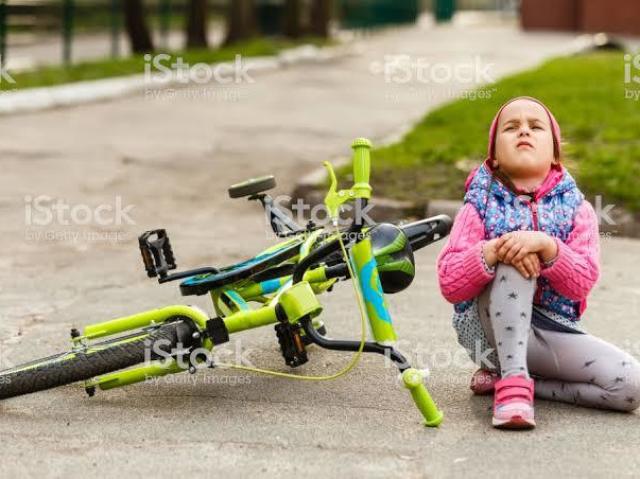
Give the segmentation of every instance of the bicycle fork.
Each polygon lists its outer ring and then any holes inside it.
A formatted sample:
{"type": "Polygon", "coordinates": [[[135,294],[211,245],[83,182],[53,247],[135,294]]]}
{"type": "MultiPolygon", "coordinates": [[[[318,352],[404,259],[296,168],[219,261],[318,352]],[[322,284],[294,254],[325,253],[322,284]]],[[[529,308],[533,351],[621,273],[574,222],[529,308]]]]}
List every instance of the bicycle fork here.
{"type": "MultiPolygon", "coordinates": [[[[424,417],[426,426],[432,427],[437,426],[442,422],[443,414],[437,407],[423,383],[423,374],[418,370],[411,367],[408,362],[393,346],[397,339],[380,280],[376,261],[372,249],[370,237],[365,237],[354,245],[351,249],[350,257],[364,301],[369,324],[375,343],[366,343],[363,351],[380,353],[388,356],[398,367],[401,373],[404,386],[409,390],[416,405],[424,417]]],[[[306,333],[322,342],[324,338],[315,332],[307,331],[314,328],[305,328],[306,333]]],[[[359,347],[359,341],[349,346],[359,347]]]]}

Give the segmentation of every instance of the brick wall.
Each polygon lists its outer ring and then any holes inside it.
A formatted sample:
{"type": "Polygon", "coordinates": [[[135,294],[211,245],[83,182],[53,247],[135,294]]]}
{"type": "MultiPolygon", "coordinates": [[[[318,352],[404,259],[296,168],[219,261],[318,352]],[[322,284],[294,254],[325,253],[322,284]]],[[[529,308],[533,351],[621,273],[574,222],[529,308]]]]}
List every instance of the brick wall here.
{"type": "Polygon", "coordinates": [[[581,30],[591,32],[597,32],[601,31],[608,32],[640,35],[640,0],[581,0],[581,30]]]}
{"type": "Polygon", "coordinates": [[[604,32],[640,35],[640,0],[522,0],[521,7],[521,25],[526,30],[561,30],[595,32],[605,31],[604,32]]]}
{"type": "Polygon", "coordinates": [[[577,30],[579,27],[579,22],[578,5],[580,0],[522,0],[521,5],[521,21],[522,27],[526,30],[577,30]]]}

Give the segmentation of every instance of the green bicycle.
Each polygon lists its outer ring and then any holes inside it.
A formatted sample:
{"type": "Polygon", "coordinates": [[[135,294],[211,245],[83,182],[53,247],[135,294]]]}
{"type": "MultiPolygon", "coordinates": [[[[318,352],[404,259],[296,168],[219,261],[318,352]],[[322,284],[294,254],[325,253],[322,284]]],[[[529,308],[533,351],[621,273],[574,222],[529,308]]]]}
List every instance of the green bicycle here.
{"type": "Polygon", "coordinates": [[[181,279],[180,290],[183,295],[210,295],[215,312],[213,318],[195,306],[173,305],[87,326],[82,331],[71,329],[71,350],[0,372],[0,400],[82,381],[88,395],[93,396],[96,391],[121,387],[156,377],[183,372],[195,373],[200,367],[228,367],[298,379],[327,380],[343,375],[356,365],[362,353],[385,354],[400,370],[403,383],[410,392],[428,427],[440,425],[443,417],[424,385],[422,373],[412,367],[393,345],[397,339],[384,295],[401,291],[411,285],[415,272],[414,251],[445,237],[451,231],[451,218],[441,215],[399,226],[387,223],[369,224],[357,214],[347,229],[338,229],[339,211],[346,202],[354,202],[357,211],[364,211],[371,196],[369,181],[371,143],[365,139],[357,139],[353,144],[354,185],[349,189],[338,191],[336,177],[330,164],[325,162],[332,182],[324,202],[335,227],[332,232],[310,221],[304,228],[297,224],[264,192],[276,186],[273,176],[263,177],[232,186],[228,193],[233,198],[247,197],[262,203],[273,231],[283,241],[246,261],[220,269],[209,267],[170,273],[178,267],[165,229],[147,231],[138,238],[146,274],[162,283],[181,279]],[[355,352],[351,362],[337,374],[315,377],[215,362],[209,356],[192,353],[200,351],[212,352],[216,346],[226,343],[232,334],[274,324],[282,355],[288,367],[296,368],[309,360],[308,347],[313,344],[331,350],[355,352]],[[323,309],[317,295],[331,291],[335,282],[353,279],[361,314],[362,328],[360,340],[339,340],[330,338],[319,316],[323,309]],[[368,319],[372,340],[367,340],[365,323],[368,319]]]}

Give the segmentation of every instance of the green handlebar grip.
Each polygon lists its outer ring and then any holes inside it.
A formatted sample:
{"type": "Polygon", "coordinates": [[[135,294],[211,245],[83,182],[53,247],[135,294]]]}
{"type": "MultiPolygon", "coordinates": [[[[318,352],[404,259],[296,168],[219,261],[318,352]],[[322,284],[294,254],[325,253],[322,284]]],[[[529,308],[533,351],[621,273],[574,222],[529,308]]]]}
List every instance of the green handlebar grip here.
{"type": "Polygon", "coordinates": [[[413,368],[409,368],[402,373],[402,377],[404,385],[409,390],[416,405],[425,419],[425,426],[431,427],[435,427],[439,426],[443,419],[443,413],[437,407],[423,383],[423,377],[420,371],[413,368]]]}
{"type": "Polygon", "coordinates": [[[370,198],[371,194],[371,187],[369,183],[370,173],[370,150],[372,146],[371,142],[367,139],[363,138],[358,138],[352,143],[353,155],[353,167],[354,185],[352,189],[358,198],[370,198]]]}

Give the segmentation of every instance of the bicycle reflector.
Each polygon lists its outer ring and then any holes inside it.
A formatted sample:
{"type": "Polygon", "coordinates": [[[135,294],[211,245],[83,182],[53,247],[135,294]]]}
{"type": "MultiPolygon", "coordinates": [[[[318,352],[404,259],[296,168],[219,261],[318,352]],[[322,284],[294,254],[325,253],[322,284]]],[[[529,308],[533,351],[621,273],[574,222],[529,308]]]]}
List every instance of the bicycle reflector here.
{"type": "Polygon", "coordinates": [[[381,223],[372,228],[369,232],[371,240],[373,253],[376,259],[380,280],[384,293],[391,294],[404,290],[412,283],[415,275],[415,262],[410,242],[402,230],[396,226],[388,223],[381,223]]]}

